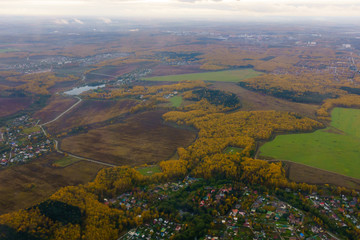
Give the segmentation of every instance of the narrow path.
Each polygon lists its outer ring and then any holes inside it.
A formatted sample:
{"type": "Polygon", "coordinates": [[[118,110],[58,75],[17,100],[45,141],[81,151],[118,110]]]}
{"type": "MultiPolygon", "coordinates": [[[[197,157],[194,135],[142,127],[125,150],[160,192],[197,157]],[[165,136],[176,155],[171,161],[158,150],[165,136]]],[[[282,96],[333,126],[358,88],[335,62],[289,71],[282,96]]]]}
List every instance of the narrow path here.
{"type": "Polygon", "coordinates": [[[107,76],[108,77],[117,78],[117,76],[107,75],[108,74],[94,73],[87,73],[89,74],[101,76],[107,76]]]}
{"type": "MultiPolygon", "coordinates": [[[[65,153],[72,157],[77,158],[81,160],[82,160],[95,163],[111,167],[116,167],[116,165],[111,164],[95,160],[87,158],[86,158],[79,156],[69,153],[65,153]]],[[[64,152],[59,149],[58,146],[58,142],[57,140],[53,140],[55,141],[55,148],[57,152],[64,154],[64,152]]]]}
{"type": "Polygon", "coordinates": [[[44,123],[38,126],[44,126],[53,122],[54,122],[60,118],[65,114],[75,107],[80,103],[82,102],[82,99],[81,98],[76,96],[76,97],[78,100],[78,102],[77,102],[69,108],[59,115],[54,119],[45,123],[44,123]]]}
{"type": "MultiPolygon", "coordinates": [[[[76,97],[79,101],[74,104],[54,119],[45,123],[38,125],[41,129],[45,136],[49,136],[48,135],[46,131],[43,127],[44,126],[51,123],[56,121],[79,104],[80,102],[81,104],[82,100],[81,98],[76,96],[76,97]]],[[[110,167],[116,167],[116,165],[111,164],[95,160],[87,158],[86,158],[69,153],[67,153],[69,156],[82,160],[86,161],[103,165],[110,167]]],[[[55,150],[59,153],[64,154],[64,152],[59,149],[58,146],[58,141],[54,139],[55,145],[55,150]]]]}

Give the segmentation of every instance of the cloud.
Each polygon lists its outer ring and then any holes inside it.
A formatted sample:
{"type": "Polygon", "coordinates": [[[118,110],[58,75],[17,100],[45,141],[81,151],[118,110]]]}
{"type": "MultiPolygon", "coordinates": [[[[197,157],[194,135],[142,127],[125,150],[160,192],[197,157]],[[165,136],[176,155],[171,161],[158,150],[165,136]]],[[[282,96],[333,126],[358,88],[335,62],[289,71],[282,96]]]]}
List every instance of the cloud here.
{"type": "Polygon", "coordinates": [[[112,23],[112,20],[109,18],[104,17],[100,17],[99,20],[103,21],[104,23],[108,24],[112,23]]]}
{"type": "Polygon", "coordinates": [[[56,24],[63,25],[68,25],[69,23],[69,21],[65,19],[58,19],[54,20],[55,25],[56,24]]]}
{"type": "Polygon", "coordinates": [[[191,3],[200,2],[221,2],[224,0],[176,0],[179,2],[191,3]]]}
{"type": "Polygon", "coordinates": [[[76,23],[80,24],[84,24],[84,22],[76,18],[75,18],[72,20],[76,23]]]}

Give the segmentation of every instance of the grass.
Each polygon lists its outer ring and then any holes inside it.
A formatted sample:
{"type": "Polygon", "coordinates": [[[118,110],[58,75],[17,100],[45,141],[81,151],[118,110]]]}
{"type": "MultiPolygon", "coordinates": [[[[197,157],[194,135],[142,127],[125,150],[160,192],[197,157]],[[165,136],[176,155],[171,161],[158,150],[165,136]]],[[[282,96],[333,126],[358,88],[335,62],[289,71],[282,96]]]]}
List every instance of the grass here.
{"type": "Polygon", "coordinates": [[[162,172],[160,167],[157,165],[152,165],[154,166],[150,166],[142,168],[137,169],[142,175],[146,176],[150,176],[156,173],[158,173],[162,172]]]}
{"type": "Polygon", "coordinates": [[[81,161],[77,158],[75,158],[70,156],[66,156],[64,157],[54,161],[54,165],[57,167],[66,167],[76,162],[81,161]]]}
{"type": "Polygon", "coordinates": [[[174,82],[186,80],[198,80],[209,81],[232,82],[239,82],[246,79],[255,77],[261,75],[261,73],[253,70],[254,69],[243,69],[239,70],[232,70],[212,72],[211,72],[188,74],[172,75],[146,78],[142,80],[149,81],[174,81],[174,82]]]}
{"type": "Polygon", "coordinates": [[[224,153],[229,153],[233,154],[240,153],[243,151],[243,148],[233,147],[227,147],[224,151],[224,153]]]}
{"type": "Polygon", "coordinates": [[[1,53],[16,52],[20,50],[12,48],[7,48],[5,49],[0,49],[0,53],[1,53]]]}
{"type": "Polygon", "coordinates": [[[33,126],[35,127],[25,128],[24,127],[23,132],[26,134],[30,134],[34,132],[38,132],[41,131],[40,127],[38,126],[33,126]]]}
{"type": "Polygon", "coordinates": [[[175,150],[180,146],[187,146],[191,144],[196,137],[196,132],[191,130],[170,126],[163,123],[162,115],[165,111],[150,111],[132,115],[124,121],[126,122],[112,124],[102,127],[91,129],[84,133],[67,137],[61,141],[61,149],[65,151],[76,155],[106,162],[118,165],[138,165],[145,164],[152,165],[164,160],[168,159],[173,155],[175,150]]]}
{"type": "Polygon", "coordinates": [[[46,199],[60,188],[65,186],[83,184],[93,180],[100,169],[104,168],[104,166],[99,164],[82,161],[77,162],[65,168],[59,168],[51,166],[53,162],[64,157],[62,154],[54,153],[49,153],[51,154],[44,155],[35,161],[25,164],[6,168],[0,171],[0,214],[30,207],[46,199]]]}
{"type": "Polygon", "coordinates": [[[359,147],[360,141],[360,110],[339,108],[335,108],[332,112],[332,119],[331,126],[326,129],[319,130],[312,133],[299,134],[279,135],[274,140],[263,145],[260,149],[261,156],[268,156],[276,159],[287,160],[299,163],[356,178],[360,178],[360,151],[359,147]]]}
{"type": "Polygon", "coordinates": [[[172,97],[169,99],[171,104],[172,104],[173,107],[180,107],[181,104],[183,100],[182,96],[176,96],[172,97]]]}

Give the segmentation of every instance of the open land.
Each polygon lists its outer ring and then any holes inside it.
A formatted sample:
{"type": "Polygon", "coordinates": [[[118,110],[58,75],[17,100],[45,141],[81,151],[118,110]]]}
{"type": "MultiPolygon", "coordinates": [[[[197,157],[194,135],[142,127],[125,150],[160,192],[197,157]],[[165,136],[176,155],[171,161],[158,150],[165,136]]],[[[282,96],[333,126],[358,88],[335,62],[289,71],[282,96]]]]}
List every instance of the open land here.
{"type": "Polygon", "coordinates": [[[260,110],[272,110],[294,112],[299,113],[303,115],[311,118],[315,118],[315,112],[319,107],[318,105],[310,104],[298,103],[282,99],[277,98],[267,95],[247,90],[241,87],[235,83],[215,82],[209,87],[212,89],[217,89],[223,91],[230,92],[236,94],[239,98],[241,102],[242,106],[241,110],[247,111],[260,110]]]}
{"type": "Polygon", "coordinates": [[[124,123],[115,124],[100,128],[91,130],[86,133],[66,138],[62,140],[61,145],[62,150],[79,156],[119,165],[138,165],[146,163],[151,164],[168,159],[173,155],[177,148],[181,146],[186,147],[194,140],[197,132],[164,125],[161,117],[164,111],[155,111],[137,114],[129,119],[124,123]]]}
{"type": "Polygon", "coordinates": [[[41,124],[49,121],[55,118],[75,103],[77,102],[77,99],[76,99],[72,97],[65,97],[57,95],[55,95],[55,96],[51,98],[47,106],[42,109],[34,114],[33,117],[41,120],[41,124]]]}
{"type": "Polygon", "coordinates": [[[301,183],[301,182],[305,182],[311,184],[331,184],[344,187],[360,190],[360,179],[356,179],[339,174],[323,170],[302,164],[290,161],[284,161],[285,167],[289,180],[301,183]]]}
{"type": "Polygon", "coordinates": [[[261,75],[261,73],[253,70],[254,69],[242,69],[240,70],[236,70],[220,71],[212,72],[198,73],[188,74],[172,75],[162,76],[156,77],[146,78],[143,80],[152,81],[173,81],[196,80],[208,81],[229,82],[238,82],[242,80],[254,77],[261,75]]]}
{"type": "Polygon", "coordinates": [[[228,147],[224,150],[224,153],[228,153],[232,154],[241,153],[243,150],[243,148],[233,147],[230,146],[228,147]]]}
{"type": "Polygon", "coordinates": [[[22,97],[20,98],[0,98],[0,117],[8,116],[17,112],[25,109],[31,105],[31,99],[26,97],[22,97]]]}
{"type": "Polygon", "coordinates": [[[90,72],[86,75],[86,79],[88,80],[103,79],[112,79],[135,70],[138,66],[138,64],[123,64],[125,65],[115,66],[104,66],[104,67],[90,72]]]}
{"type": "Polygon", "coordinates": [[[332,113],[332,118],[331,127],[313,132],[314,133],[297,134],[279,135],[272,141],[264,144],[260,149],[260,155],[270,157],[281,160],[288,160],[314,167],[356,178],[360,178],[360,152],[359,148],[360,140],[359,133],[360,123],[359,118],[360,114],[360,110],[339,108],[335,108],[332,113]]]}
{"type": "Polygon", "coordinates": [[[175,96],[169,99],[172,106],[175,107],[180,107],[181,103],[182,105],[183,100],[181,96],[175,96]]]}
{"type": "Polygon", "coordinates": [[[103,165],[81,161],[72,164],[66,167],[62,168],[51,166],[54,162],[64,157],[62,154],[51,153],[27,164],[15,166],[1,170],[0,173],[0,214],[13,211],[21,208],[25,208],[46,200],[49,196],[62,187],[72,185],[84,184],[92,180],[100,169],[104,167],[103,165]]]}
{"type": "Polygon", "coordinates": [[[140,168],[136,169],[143,175],[146,176],[150,176],[156,173],[157,173],[161,172],[161,168],[157,165],[152,165],[154,166],[143,167],[145,168],[140,168]]]}
{"type": "Polygon", "coordinates": [[[199,73],[204,71],[201,69],[200,68],[201,65],[195,65],[197,64],[191,65],[182,65],[178,66],[164,65],[160,64],[162,65],[158,65],[153,68],[151,73],[146,76],[151,77],[155,77],[162,76],[175,75],[184,74],[199,73]]]}
{"type": "Polygon", "coordinates": [[[47,125],[49,132],[53,133],[57,133],[68,130],[72,128],[94,123],[106,121],[107,120],[120,115],[129,111],[131,107],[135,106],[136,102],[131,100],[122,100],[118,101],[106,100],[107,101],[99,100],[85,100],[69,112],[70,114],[63,116],[59,120],[47,125]]]}

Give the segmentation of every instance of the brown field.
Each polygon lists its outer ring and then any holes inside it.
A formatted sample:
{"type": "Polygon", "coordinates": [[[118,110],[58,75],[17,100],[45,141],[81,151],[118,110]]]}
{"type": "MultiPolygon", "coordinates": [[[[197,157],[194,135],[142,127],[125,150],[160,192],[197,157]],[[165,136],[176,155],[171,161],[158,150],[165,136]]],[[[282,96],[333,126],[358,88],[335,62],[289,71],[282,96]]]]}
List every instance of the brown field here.
{"type": "Polygon", "coordinates": [[[351,188],[358,190],[360,190],[360,180],[342,175],[315,168],[311,167],[305,165],[292,162],[284,162],[288,178],[292,181],[299,182],[303,182],[311,184],[331,184],[344,187],[351,188]]]}
{"type": "Polygon", "coordinates": [[[87,81],[88,80],[99,80],[108,79],[113,80],[115,77],[120,76],[124,74],[129,73],[133,71],[138,67],[140,66],[139,63],[135,63],[137,64],[126,64],[118,66],[106,66],[100,69],[89,72],[86,76],[87,81]]]}
{"type": "Polygon", "coordinates": [[[47,90],[52,94],[54,94],[58,92],[63,92],[68,90],[72,88],[78,81],[76,80],[74,81],[58,82],[57,82],[51,87],[47,90]]]}
{"type": "Polygon", "coordinates": [[[21,110],[23,110],[30,106],[32,102],[30,98],[24,97],[22,98],[0,98],[0,117],[2,117],[10,115],[15,113],[21,110]]]}
{"type": "Polygon", "coordinates": [[[162,65],[158,65],[153,68],[152,67],[152,72],[148,75],[146,77],[162,76],[171,75],[186,74],[195,73],[206,72],[200,68],[201,65],[186,65],[178,66],[162,65]]]}
{"type": "Polygon", "coordinates": [[[76,98],[70,97],[65,97],[57,95],[52,97],[46,107],[35,113],[33,116],[36,119],[40,119],[42,124],[53,119],[56,117],[71,106],[78,101],[76,98]]]}
{"type": "Polygon", "coordinates": [[[196,136],[196,132],[191,130],[187,130],[164,125],[161,117],[164,112],[160,111],[146,112],[137,114],[128,119],[125,123],[115,124],[100,128],[91,130],[87,133],[65,138],[61,143],[61,149],[70,153],[89,158],[119,165],[127,165],[154,164],[160,161],[168,159],[173,156],[177,148],[181,146],[185,147],[191,144],[194,140],[196,136]]]}
{"type": "Polygon", "coordinates": [[[120,115],[129,111],[137,102],[130,100],[112,101],[114,100],[83,100],[83,102],[76,106],[76,107],[56,121],[46,126],[50,133],[57,133],[65,131],[70,129],[76,127],[89,124],[101,122],[120,115]]]}
{"type": "Polygon", "coordinates": [[[83,161],[77,162],[64,168],[58,168],[52,167],[52,163],[57,159],[63,158],[62,154],[52,153],[51,154],[44,156],[39,159],[24,165],[20,165],[0,170],[0,214],[28,207],[45,200],[52,194],[60,188],[65,186],[83,184],[88,182],[94,179],[98,171],[105,166],[97,164],[83,161]]]}
{"type": "Polygon", "coordinates": [[[26,82],[15,82],[3,80],[4,79],[0,78],[0,85],[3,85],[9,87],[16,87],[21,85],[25,83],[26,82]]]}
{"type": "Polygon", "coordinates": [[[315,118],[316,109],[320,107],[318,105],[310,104],[298,103],[289,101],[258,93],[247,90],[239,86],[235,83],[214,82],[210,88],[234,93],[238,96],[241,102],[242,106],[242,110],[250,111],[251,110],[272,110],[294,112],[299,113],[303,115],[311,118],[315,118]]]}

